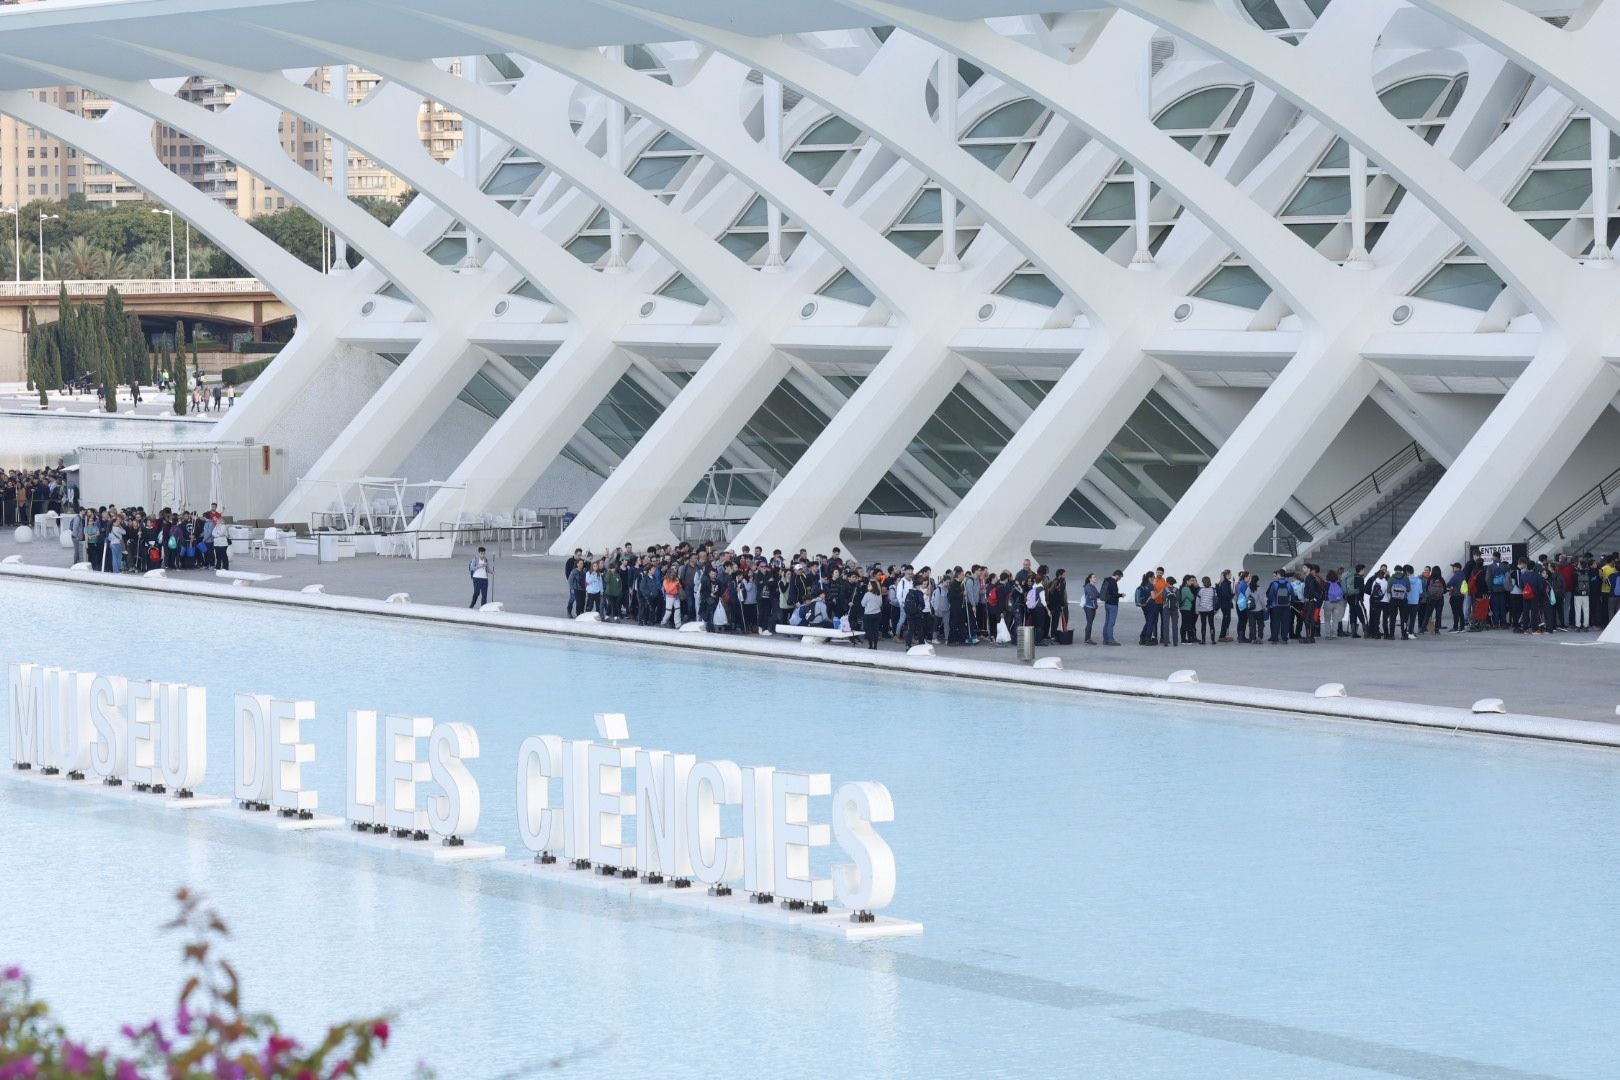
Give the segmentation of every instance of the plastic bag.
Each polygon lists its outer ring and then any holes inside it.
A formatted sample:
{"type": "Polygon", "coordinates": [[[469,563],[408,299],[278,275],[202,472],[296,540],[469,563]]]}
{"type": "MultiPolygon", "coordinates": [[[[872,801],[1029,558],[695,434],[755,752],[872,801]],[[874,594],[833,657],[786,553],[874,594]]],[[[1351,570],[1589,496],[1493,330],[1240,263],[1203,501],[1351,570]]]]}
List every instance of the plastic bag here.
{"type": "Polygon", "coordinates": [[[996,630],[996,642],[999,644],[1010,644],[1012,641],[1012,636],[1005,617],[998,622],[996,630]]]}

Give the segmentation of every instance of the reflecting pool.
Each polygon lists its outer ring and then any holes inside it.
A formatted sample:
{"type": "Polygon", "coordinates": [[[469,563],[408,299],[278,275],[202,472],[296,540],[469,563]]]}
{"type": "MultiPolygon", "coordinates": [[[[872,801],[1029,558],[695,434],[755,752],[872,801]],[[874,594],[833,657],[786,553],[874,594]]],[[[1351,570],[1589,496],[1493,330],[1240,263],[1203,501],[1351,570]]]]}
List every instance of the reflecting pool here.
{"type": "Polygon", "coordinates": [[[212,426],[184,421],[141,420],[93,415],[63,415],[31,416],[13,413],[0,413],[0,468],[34,468],[56,465],[60,460],[72,465],[77,459],[76,451],[79,446],[146,442],[167,443],[208,439],[212,426]]]}
{"type": "Polygon", "coordinates": [[[0,581],[0,658],[204,684],[210,692],[209,790],[229,794],[231,692],[249,690],[316,701],[314,781],[325,809],[342,813],[345,709],[414,712],[476,726],[484,816],[478,834],[520,856],[512,794],[517,743],[529,733],[589,737],[594,711],[626,711],[634,744],[886,783],[898,818],[881,828],[899,863],[893,914],[925,923],[921,938],[852,945],[458,867],[440,867],[236,824],[203,811],[168,812],[0,779],[0,962],[22,963],[78,1030],[104,1036],[167,1005],[178,982],[177,943],[156,933],[178,885],[199,887],[236,927],[229,954],[245,974],[250,1005],[275,1009],[302,1034],[337,1016],[399,1008],[385,1076],[405,1075],[420,1057],[446,1077],[490,1077],[560,1057],[577,1073],[660,1075],[1187,1078],[1416,1078],[1448,1080],[1615,1077],[1620,996],[1620,756],[1606,751],[1014,689],[555,639],[76,586],[0,581]]]}

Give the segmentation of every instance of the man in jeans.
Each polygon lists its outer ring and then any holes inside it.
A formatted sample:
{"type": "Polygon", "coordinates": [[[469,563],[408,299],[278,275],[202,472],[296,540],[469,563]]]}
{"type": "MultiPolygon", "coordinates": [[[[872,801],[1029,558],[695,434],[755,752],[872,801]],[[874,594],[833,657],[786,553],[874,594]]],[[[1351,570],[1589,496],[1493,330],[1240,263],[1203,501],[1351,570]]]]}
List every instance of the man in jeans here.
{"type": "Polygon", "coordinates": [[[1507,626],[1508,594],[1512,578],[1511,567],[1502,561],[1501,554],[1497,552],[1486,569],[1486,580],[1490,590],[1491,610],[1491,621],[1494,626],[1500,628],[1507,626]]]}
{"type": "Polygon", "coordinates": [[[477,608],[488,601],[489,588],[491,573],[489,561],[484,547],[478,547],[476,556],[469,562],[469,572],[472,580],[473,594],[469,608],[477,608]]]}
{"type": "Polygon", "coordinates": [[[1123,570],[1116,570],[1108,577],[1104,579],[1101,592],[1101,600],[1104,607],[1103,644],[1107,646],[1119,646],[1114,634],[1119,611],[1121,596],[1119,584],[1123,576],[1123,570]]]}

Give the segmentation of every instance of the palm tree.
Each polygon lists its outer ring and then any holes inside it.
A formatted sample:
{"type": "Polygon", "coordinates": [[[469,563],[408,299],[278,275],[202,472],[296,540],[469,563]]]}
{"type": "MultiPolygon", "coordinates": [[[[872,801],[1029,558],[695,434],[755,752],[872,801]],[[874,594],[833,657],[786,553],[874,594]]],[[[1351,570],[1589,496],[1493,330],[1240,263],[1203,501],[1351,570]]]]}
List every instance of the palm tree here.
{"type": "Polygon", "coordinates": [[[103,277],[103,269],[108,253],[95,247],[85,236],[74,236],[66,244],[46,256],[46,267],[47,275],[58,280],[73,279],[95,279],[103,277]]]}
{"type": "Polygon", "coordinates": [[[120,252],[101,251],[101,277],[108,280],[123,280],[144,275],[138,274],[136,261],[130,256],[120,252]]]}
{"type": "Polygon", "coordinates": [[[147,278],[166,277],[168,272],[168,255],[167,246],[153,241],[149,241],[138,246],[127,255],[130,261],[129,276],[133,278],[147,278]]]}

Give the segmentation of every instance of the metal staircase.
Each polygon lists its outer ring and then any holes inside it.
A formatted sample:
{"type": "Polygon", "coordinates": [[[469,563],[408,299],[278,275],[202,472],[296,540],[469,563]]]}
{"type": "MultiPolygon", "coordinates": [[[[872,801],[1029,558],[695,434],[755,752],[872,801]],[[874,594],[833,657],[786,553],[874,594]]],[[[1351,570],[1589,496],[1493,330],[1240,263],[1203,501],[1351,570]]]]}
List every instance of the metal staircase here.
{"type": "Polygon", "coordinates": [[[1606,553],[1620,545],[1620,493],[1620,468],[1579,497],[1545,525],[1532,531],[1526,540],[1532,555],[1561,552],[1579,554],[1590,551],[1596,554],[1606,553]]]}
{"type": "Polygon", "coordinates": [[[1291,565],[1309,561],[1329,568],[1350,567],[1379,557],[1444,475],[1444,469],[1413,441],[1300,525],[1314,539],[1301,546],[1291,565]]]}

